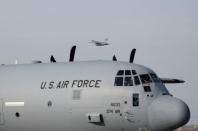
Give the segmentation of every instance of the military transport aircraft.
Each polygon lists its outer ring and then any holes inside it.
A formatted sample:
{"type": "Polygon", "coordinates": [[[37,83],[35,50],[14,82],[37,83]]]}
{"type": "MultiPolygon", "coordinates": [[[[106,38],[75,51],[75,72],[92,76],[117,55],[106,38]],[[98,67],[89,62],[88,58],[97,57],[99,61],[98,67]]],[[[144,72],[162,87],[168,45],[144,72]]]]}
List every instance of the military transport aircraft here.
{"type": "Polygon", "coordinates": [[[158,77],[154,71],[144,66],[133,63],[135,53],[135,49],[132,50],[129,62],[123,62],[117,61],[116,57],[114,56],[112,61],[105,61],[101,60],[97,61],[84,61],[74,62],[74,57],[76,46],[71,49],[69,62],[58,63],[52,55],[51,58],[51,63],[22,64],[12,65],[5,65],[0,67],[0,131],[167,131],[175,129],[186,124],[190,118],[190,112],[188,106],[181,100],[171,95],[164,84],[169,83],[183,83],[184,81],[176,79],[163,79],[158,77]]]}
{"type": "Polygon", "coordinates": [[[92,43],[96,45],[97,46],[102,46],[109,45],[108,41],[109,39],[107,37],[106,40],[105,38],[103,42],[94,40],[92,40],[88,43],[92,43]]]}

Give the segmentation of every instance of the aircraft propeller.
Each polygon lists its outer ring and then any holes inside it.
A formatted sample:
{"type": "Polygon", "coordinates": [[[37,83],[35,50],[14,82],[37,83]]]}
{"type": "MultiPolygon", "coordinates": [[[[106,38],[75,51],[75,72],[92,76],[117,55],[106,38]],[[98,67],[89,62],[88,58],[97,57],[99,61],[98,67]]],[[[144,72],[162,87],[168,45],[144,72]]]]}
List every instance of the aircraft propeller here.
{"type": "MultiPolygon", "coordinates": [[[[136,48],[132,49],[130,56],[129,62],[132,63],[134,62],[135,52],[136,54],[136,49],[134,49],[136,48]]],[[[113,61],[117,61],[117,59],[115,55],[114,55],[112,59],[113,61]]]]}
{"type": "Polygon", "coordinates": [[[134,49],[136,48],[132,49],[130,56],[130,58],[129,62],[132,63],[134,62],[134,60],[136,49],[134,49]]]}
{"type": "Polygon", "coordinates": [[[55,63],[56,61],[53,55],[51,55],[50,60],[51,63],[55,63]]]}
{"type": "Polygon", "coordinates": [[[113,61],[117,61],[117,59],[115,55],[114,55],[112,59],[113,61]]]}
{"type": "MultiPolygon", "coordinates": [[[[74,60],[76,48],[76,46],[74,46],[71,48],[69,62],[73,62],[74,60]]],[[[134,49],[136,48],[132,49],[130,56],[129,62],[132,63],[134,62],[135,52],[136,54],[136,49],[134,49]]],[[[51,55],[50,60],[51,63],[56,63],[56,61],[53,55],[51,55]]],[[[114,55],[112,59],[113,61],[117,61],[117,59],[115,55],[114,55]]]]}
{"type": "MultiPolygon", "coordinates": [[[[71,48],[70,55],[69,62],[73,62],[74,60],[75,53],[76,49],[76,46],[74,46],[71,48]]],[[[53,55],[51,55],[50,60],[51,63],[56,63],[56,61],[53,55]]]]}
{"type": "Polygon", "coordinates": [[[75,53],[76,49],[76,46],[74,46],[71,48],[70,55],[69,62],[73,62],[74,60],[75,53]]]}

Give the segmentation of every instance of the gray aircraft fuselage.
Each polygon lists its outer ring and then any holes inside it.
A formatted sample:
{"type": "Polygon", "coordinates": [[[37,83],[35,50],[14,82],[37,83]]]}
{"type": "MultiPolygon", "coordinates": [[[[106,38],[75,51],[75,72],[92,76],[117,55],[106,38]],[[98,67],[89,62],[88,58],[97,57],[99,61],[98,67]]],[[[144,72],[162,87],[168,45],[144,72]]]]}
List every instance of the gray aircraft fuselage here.
{"type": "Polygon", "coordinates": [[[150,69],[140,65],[124,62],[102,61],[87,61],[83,62],[70,62],[60,63],[38,64],[10,65],[0,66],[0,131],[167,131],[175,129],[187,123],[190,117],[190,112],[188,106],[181,100],[170,95],[163,83],[157,78],[154,72],[150,69]]]}

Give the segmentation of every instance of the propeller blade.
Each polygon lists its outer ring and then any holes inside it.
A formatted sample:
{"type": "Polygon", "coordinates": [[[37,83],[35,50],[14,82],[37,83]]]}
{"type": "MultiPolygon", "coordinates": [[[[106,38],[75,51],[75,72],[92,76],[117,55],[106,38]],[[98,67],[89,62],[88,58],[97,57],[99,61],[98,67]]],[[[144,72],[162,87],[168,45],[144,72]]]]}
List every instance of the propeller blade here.
{"type": "Polygon", "coordinates": [[[71,49],[70,53],[70,57],[69,61],[72,62],[74,61],[75,52],[76,48],[76,46],[73,46],[71,49]]]}
{"type": "Polygon", "coordinates": [[[115,55],[114,55],[112,60],[115,61],[117,61],[117,59],[115,55]]]}
{"type": "Polygon", "coordinates": [[[54,55],[51,55],[50,60],[51,63],[55,63],[56,61],[54,57],[52,56],[54,55]]]}
{"type": "Polygon", "coordinates": [[[134,60],[136,49],[135,48],[131,51],[130,58],[129,62],[132,63],[134,62],[134,60]]]}

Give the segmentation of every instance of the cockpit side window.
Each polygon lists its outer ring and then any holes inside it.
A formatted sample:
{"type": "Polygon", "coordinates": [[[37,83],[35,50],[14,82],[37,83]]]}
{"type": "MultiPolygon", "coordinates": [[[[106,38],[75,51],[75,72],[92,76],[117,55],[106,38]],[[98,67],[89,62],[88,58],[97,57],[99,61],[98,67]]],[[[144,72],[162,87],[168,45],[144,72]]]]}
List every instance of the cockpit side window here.
{"type": "Polygon", "coordinates": [[[143,86],[145,92],[151,92],[151,90],[150,86],[143,86]]]}
{"type": "Polygon", "coordinates": [[[149,75],[147,74],[143,74],[141,76],[140,74],[140,78],[143,85],[144,84],[152,83],[152,81],[149,75]]]}
{"type": "Polygon", "coordinates": [[[159,83],[160,81],[156,74],[152,73],[150,75],[154,82],[159,83]]]}
{"type": "Polygon", "coordinates": [[[123,77],[116,77],[115,80],[114,86],[123,86],[123,77]]]}
{"type": "Polygon", "coordinates": [[[116,77],[115,82],[115,86],[123,86],[123,77],[116,77]]]}

